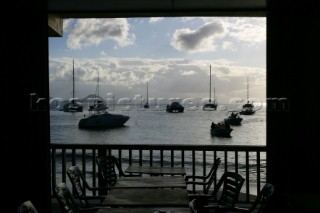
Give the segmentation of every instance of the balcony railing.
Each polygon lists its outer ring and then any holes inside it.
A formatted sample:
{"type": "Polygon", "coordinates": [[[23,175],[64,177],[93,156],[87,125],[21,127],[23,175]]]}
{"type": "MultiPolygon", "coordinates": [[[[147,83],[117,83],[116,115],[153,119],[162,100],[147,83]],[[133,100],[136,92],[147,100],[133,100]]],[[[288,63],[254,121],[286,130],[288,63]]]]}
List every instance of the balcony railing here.
{"type": "MultiPolygon", "coordinates": [[[[95,159],[99,155],[113,155],[117,157],[123,170],[129,165],[143,165],[158,166],[185,167],[188,175],[207,175],[215,158],[221,158],[221,164],[218,170],[217,175],[218,180],[224,171],[234,171],[239,173],[245,177],[245,182],[241,191],[244,195],[240,201],[247,202],[253,201],[250,195],[256,195],[261,187],[262,184],[266,182],[266,146],[228,146],[206,145],[144,145],[138,144],[134,145],[114,144],[99,145],[95,144],[51,144],[51,185],[53,186],[59,182],[69,182],[66,174],[67,168],[73,165],[79,166],[91,186],[99,186],[99,178],[97,174],[98,170],[95,159]]],[[[197,190],[204,190],[201,188],[196,188],[196,186],[189,186],[197,190]]],[[[215,182],[212,187],[217,183],[215,182]]]]}

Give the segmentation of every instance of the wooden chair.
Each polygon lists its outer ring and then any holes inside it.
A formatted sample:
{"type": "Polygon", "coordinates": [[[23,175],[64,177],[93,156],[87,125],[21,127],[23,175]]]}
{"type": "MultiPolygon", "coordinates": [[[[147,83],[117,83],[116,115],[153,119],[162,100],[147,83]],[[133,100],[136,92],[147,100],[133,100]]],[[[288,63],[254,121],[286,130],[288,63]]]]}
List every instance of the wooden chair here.
{"type": "MultiPolygon", "coordinates": [[[[205,186],[204,190],[203,191],[204,194],[208,194],[212,184],[216,179],[216,176],[218,168],[221,162],[221,160],[222,159],[218,158],[216,159],[215,159],[214,163],[208,174],[205,176],[195,176],[189,175],[185,176],[186,183],[191,185],[200,185],[205,186]],[[190,181],[190,179],[193,179],[193,181],[190,181]],[[201,180],[203,181],[198,181],[201,180]]],[[[196,191],[192,190],[193,191],[189,191],[190,194],[197,194],[196,191]]]]}
{"type": "Polygon", "coordinates": [[[121,177],[140,177],[140,175],[125,174],[122,169],[119,162],[118,161],[114,156],[97,156],[96,158],[96,162],[98,166],[98,168],[102,178],[103,178],[107,185],[110,188],[115,185],[118,179],[118,176],[121,177]],[[116,166],[119,172],[119,175],[116,172],[116,166]]]}
{"type": "Polygon", "coordinates": [[[23,202],[19,208],[18,213],[38,213],[37,209],[35,207],[31,201],[30,200],[26,200],[28,201],[23,202]]]}
{"type": "MultiPolygon", "coordinates": [[[[265,210],[268,203],[274,192],[274,187],[272,184],[268,183],[267,182],[259,192],[256,198],[254,203],[249,207],[248,208],[240,207],[236,206],[228,210],[228,212],[237,212],[242,213],[240,212],[247,213],[262,213],[264,209],[265,210]]],[[[209,208],[210,208],[210,206],[206,207],[209,208]]]]}
{"type": "Polygon", "coordinates": [[[211,194],[193,194],[188,196],[191,201],[196,198],[199,205],[202,213],[207,208],[206,206],[210,205],[210,209],[214,209],[218,211],[219,212],[224,212],[223,209],[226,208],[234,207],[238,200],[239,195],[243,184],[245,180],[240,174],[233,172],[225,172],[220,179],[214,190],[211,194]],[[219,188],[223,187],[222,190],[219,188]],[[221,190],[221,194],[219,193],[221,190]]]}
{"type": "Polygon", "coordinates": [[[79,206],[79,203],[77,203],[74,197],[64,182],[63,182],[56,185],[54,190],[54,194],[58,201],[62,213],[80,213],[84,212],[93,213],[97,212],[100,208],[104,208],[102,207],[86,207],[86,208],[79,206]]]}
{"type": "Polygon", "coordinates": [[[189,208],[191,213],[200,213],[200,211],[198,211],[199,206],[200,206],[198,202],[198,200],[194,199],[190,201],[189,204],[189,208]]]}
{"type": "Polygon", "coordinates": [[[83,207],[95,206],[100,205],[103,200],[104,200],[105,196],[87,196],[86,194],[86,190],[93,191],[99,191],[101,190],[108,191],[108,187],[91,187],[87,182],[83,174],[80,169],[76,166],[72,166],[68,168],[67,173],[68,176],[71,183],[73,187],[73,194],[75,198],[79,199],[80,203],[83,207]]]}

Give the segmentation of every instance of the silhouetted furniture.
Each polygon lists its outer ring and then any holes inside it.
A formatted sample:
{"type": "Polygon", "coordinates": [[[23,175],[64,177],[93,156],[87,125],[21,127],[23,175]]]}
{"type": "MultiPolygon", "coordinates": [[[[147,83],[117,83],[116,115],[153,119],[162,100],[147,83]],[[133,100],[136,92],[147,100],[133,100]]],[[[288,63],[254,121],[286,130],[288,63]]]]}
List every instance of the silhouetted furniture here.
{"type": "Polygon", "coordinates": [[[210,205],[210,209],[214,209],[214,208],[220,211],[221,210],[226,207],[230,208],[231,207],[235,207],[233,206],[237,203],[240,192],[240,191],[245,180],[241,175],[235,172],[225,172],[220,179],[214,190],[211,194],[195,194],[189,195],[189,198],[191,202],[193,199],[197,199],[197,201],[201,207],[201,209],[207,205],[210,205]],[[222,190],[219,188],[223,187],[222,190]],[[218,192],[221,191],[221,194],[218,192]]]}
{"type": "Polygon", "coordinates": [[[148,166],[139,166],[129,165],[125,171],[127,173],[145,174],[154,175],[182,175],[182,176],[186,175],[186,172],[184,167],[166,167],[148,166]]]}
{"type": "Polygon", "coordinates": [[[114,156],[100,156],[96,158],[96,160],[100,174],[109,187],[114,188],[112,189],[119,188],[186,188],[187,186],[183,176],[173,176],[159,177],[155,176],[147,177],[143,177],[139,175],[133,175],[125,174],[121,169],[117,160],[114,156]],[[116,166],[119,172],[119,176],[116,172],[116,166]]]}
{"type": "Polygon", "coordinates": [[[69,213],[92,212],[96,212],[101,207],[96,207],[84,208],[80,206],[79,205],[76,201],[74,197],[68,188],[65,183],[60,183],[56,185],[54,190],[54,194],[57,199],[59,203],[60,207],[62,213],[69,213]]]}
{"type": "Polygon", "coordinates": [[[158,207],[150,208],[119,208],[101,207],[103,206],[95,207],[90,207],[84,208],[78,205],[80,204],[76,202],[76,201],[69,189],[66,185],[65,183],[60,183],[55,187],[54,194],[57,199],[60,206],[61,210],[62,213],[80,213],[84,212],[93,213],[151,213],[156,212],[160,210],[162,210],[166,212],[183,213],[188,212],[189,208],[177,207],[166,207],[162,208],[158,207]]]}
{"type": "Polygon", "coordinates": [[[138,175],[125,174],[122,169],[120,164],[117,159],[113,156],[112,155],[110,156],[97,156],[96,158],[96,162],[98,166],[99,172],[105,183],[107,185],[110,187],[114,186],[116,183],[118,179],[118,176],[121,177],[141,177],[138,175]],[[117,167],[119,174],[120,175],[118,175],[116,171],[116,167],[117,167]]]}
{"type": "MultiPolygon", "coordinates": [[[[185,176],[186,184],[199,185],[205,186],[203,192],[205,194],[209,193],[210,188],[212,184],[216,179],[216,176],[218,168],[221,162],[221,160],[222,159],[219,158],[215,159],[214,163],[208,174],[206,176],[202,176],[190,175],[185,176]],[[198,181],[201,180],[203,181],[198,181]],[[191,179],[193,180],[190,180],[191,179]]],[[[193,194],[197,194],[198,193],[194,190],[190,191],[189,189],[189,193],[193,194]]]]}
{"type": "Polygon", "coordinates": [[[159,210],[161,209],[160,207],[183,207],[188,208],[189,199],[188,198],[188,193],[186,189],[161,189],[139,188],[131,188],[129,189],[111,189],[109,193],[106,197],[102,204],[102,205],[106,206],[115,207],[121,207],[125,208],[130,207],[159,207],[159,210]]]}
{"type": "Polygon", "coordinates": [[[189,208],[185,207],[136,207],[134,208],[107,208],[99,209],[97,213],[190,213],[189,208]]]}
{"type": "Polygon", "coordinates": [[[200,213],[198,210],[199,206],[200,206],[197,200],[195,199],[194,199],[190,201],[189,204],[189,208],[191,213],[200,213]]]}
{"type": "MultiPolygon", "coordinates": [[[[247,207],[242,206],[238,203],[233,207],[224,207],[224,212],[235,212],[242,213],[240,212],[247,213],[262,213],[264,209],[265,210],[270,199],[274,192],[274,188],[272,184],[268,183],[266,183],[259,192],[254,202],[251,206],[247,207]]],[[[206,212],[211,209],[216,209],[216,206],[206,205],[208,206],[199,206],[197,207],[203,211],[201,212],[206,212]]]]}
{"type": "MultiPolygon", "coordinates": [[[[236,206],[228,210],[231,212],[235,212],[253,213],[262,213],[263,211],[266,207],[270,199],[274,192],[274,187],[272,184],[268,183],[267,182],[259,192],[256,198],[254,203],[249,207],[247,208],[236,206]]],[[[208,208],[210,208],[210,206],[205,207],[208,208]]]]}
{"type": "Polygon", "coordinates": [[[92,191],[107,190],[109,189],[106,187],[91,187],[87,182],[83,174],[77,166],[72,166],[68,168],[67,173],[68,176],[71,183],[73,187],[73,194],[75,198],[79,199],[80,203],[83,207],[96,206],[101,204],[105,197],[103,196],[87,196],[86,194],[86,190],[92,191]]]}
{"type": "Polygon", "coordinates": [[[34,205],[33,204],[30,200],[26,200],[28,201],[23,202],[19,208],[19,209],[18,213],[38,213],[38,212],[34,205]]]}

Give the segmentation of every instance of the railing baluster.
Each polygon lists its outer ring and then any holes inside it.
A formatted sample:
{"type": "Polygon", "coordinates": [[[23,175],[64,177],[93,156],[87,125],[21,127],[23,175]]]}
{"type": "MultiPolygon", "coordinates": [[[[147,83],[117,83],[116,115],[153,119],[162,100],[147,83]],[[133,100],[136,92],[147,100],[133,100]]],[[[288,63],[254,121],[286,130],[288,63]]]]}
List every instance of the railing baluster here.
{"type": "Polygon", "coordinates": [[[66,149],[62,149],[62,182],[66,183],[66,149]]]}
{"type": "Polygon", "coordinates": [[[260,163],[261,163],[260,158],[260,152],[257,151],[256,154],[256,161],[257,169],[256,167],[257,175],[257,195],[260,190],[261,185],[260,174],[261,170],[260,163]]]}
{"type": "Polygon", "coordinates": [[[247,203],[250,199],[249,194],[250,196],[249,192],[250,194],[250,184],[249,180],[250,182],[249,173],[250,164],[249,161],[249,151],[244,152],[246,153],[246,158],[245,156],[246,164],[246,178],[245,176],[246,182],[246,201],[247,203]]]}

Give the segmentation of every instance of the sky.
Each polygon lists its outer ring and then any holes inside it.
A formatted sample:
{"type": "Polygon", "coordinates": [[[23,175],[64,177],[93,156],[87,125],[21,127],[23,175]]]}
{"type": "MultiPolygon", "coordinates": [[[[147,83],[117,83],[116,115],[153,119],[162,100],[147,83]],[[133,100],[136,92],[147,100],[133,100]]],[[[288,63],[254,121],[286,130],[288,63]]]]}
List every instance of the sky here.
{"type": "Polygon", "coordinates": [[[208,99],[210,92],[210,65],[211,67],[211,97],[216,99],[220,103],[230,103],[235,100],[247,100],[247,77],[249,81],[249,98],[259,102],[266,100],[266,17],[158,17],[150,18],[116,18],[94,19],[63,19],[63,37],[49,37],[49,81],[51,98],[61,98],[65,100],[72,98],[72,83],[73,61],[74,59],[75,97],[84,98],[90,94],[95,94],[97,81],[99,75],[99,95],[103,98],[114,97],[118,99],[139,97],[146,98],[148,85],[148,97],[167,99],[175,98],[186,99],[208,99]]]}

